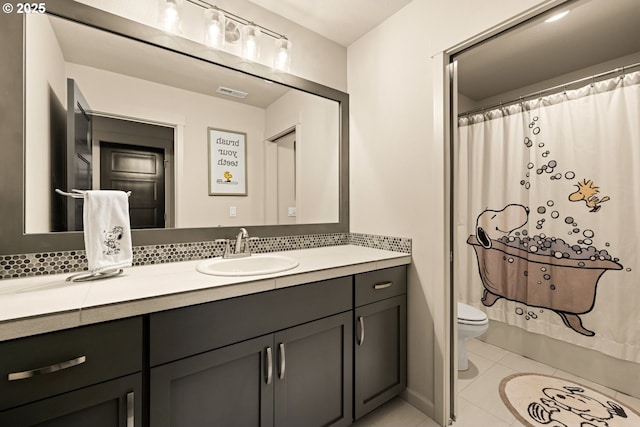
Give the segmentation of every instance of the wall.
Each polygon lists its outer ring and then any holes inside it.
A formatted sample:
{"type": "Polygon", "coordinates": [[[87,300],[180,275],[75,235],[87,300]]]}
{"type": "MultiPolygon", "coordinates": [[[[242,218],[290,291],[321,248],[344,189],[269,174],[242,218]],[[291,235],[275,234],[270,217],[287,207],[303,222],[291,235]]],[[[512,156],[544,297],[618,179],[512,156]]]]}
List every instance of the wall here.
{"type": "Polygon", "coordinates": [[[25,150],[25,162],[33,172],[25,177],[25,228],[34,232],[49,232],[51,225],[50,215],[41,213],[49,211],[52,195],[50,191],[51,170],[50,161],[52,123],[50,121],[55,113],[53,103],[58,102],[61,109],[66,109],[66,85],[63,56],[48,20],[42,16],[30,15],[26,30],[25,38],[28,46],[25,61],[31,65],[26,67],[25,78],[28,83],[25,88],[26,108],[25,138],[30,149],[25,150]]]}
{"type": "Polygon", "coordinates": [[[413,263],[409,271],[408,306],[408,388],[406,396],[409,401],[444,425],[446,381],[444,355],[449,325],[443,307],[446,300],[446,273],[449,261],[445,253],[445,151],[440,141],[434,141],[434,87],[433,55],[450,48],[542,2],[535,0],[511,1],[507,0],[446,2],[437,0],[415,0],[348,48],[348,84],[350,96],[351,162],[350,176],[351,192],[351,231],[412,237],[413,263]]]}
{"type": "Polygon", "coordinates": [[[297,211],[296,223],[338,222],[339,206],[338,194],[334,190],[339,187],[339,145],[332,142],[339,140],[339,121],[338,106],[336,102],[297,91],[290,91],[267,108],[266,115],[267,126],[265,137],[270,138],[296,125],[297,163],[296,203],[297,211]]]}

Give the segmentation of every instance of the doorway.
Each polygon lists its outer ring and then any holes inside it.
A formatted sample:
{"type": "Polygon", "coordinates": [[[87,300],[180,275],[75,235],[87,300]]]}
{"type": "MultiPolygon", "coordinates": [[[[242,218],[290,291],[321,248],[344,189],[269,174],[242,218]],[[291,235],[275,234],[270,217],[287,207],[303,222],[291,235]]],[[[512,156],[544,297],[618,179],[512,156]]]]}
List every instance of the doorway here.
{"type": "Polygon", "coordinates": [[[168,228],[174,226],[173,154],[174,138],[174,128],[108,117],[95,117],[93,134],[94,140],[94,150],[99,158],[99,167],[94,173],[94,179],[100,189],[112,189],[132,192],[129,200],[131,225],[132,229],[155,228],[168,228]]]}
{"type": "Polygon", "coordinates": [[[292,128],[266,141],[266,171],[265,189],[267,197],[277,202],[267,203],[267,220],[271,219],[278,224],[296,224],[298,215],[296,202],[297,180],[297,152],[296,129],[292,128]]]}
{"type": "MultiPolygon", "coordinates": [[[[442,64],[447,70],[439,87],[446,107],[442,120],[442,139],[447,143],[449,174],[449,218],[451,266],[449,280],[451,320],[450,365],[450,416],[455,419],[456,384],[458,377],[456,367],[456,301],[478,302],[469,291],[471,279],[479,280],[478,272],[467,267],[466,258],[475,267],[473,258],[465,257],[470,248],[465,241],[475,222],[467,221],[471,226],[461,225],[459,208],[453,205],[455,196],[467,197],[467,189],[459,187],[462,182],[456,161],[460,156],[456,149],[458,145],[458,113],[462,119],[477,116],[484,117],[486,121],[494,120],[511,105],[523,105],[529,98],[540,99],[543,94],[566,91],[583,85],[594,84],[600,76],[617,67],[621,67],[624,74],[625,64],[636,63],[640,57],[637,44],[612,42],[617,35],[634,42],[638,40],[636,31],[628,30],[637,26],[626,25],[627,20],[633,20],[631,12],[623,13],[617,18],[603,19],[602,14],[614,14],[628,2],[619,1],[613,9],[594,1],[564,1],[558,0],[525,13],[510,23],[494,29],[446,52],[442,57],[442,64]],[[552,47],[566,41],[587,43],[591,36],[608,42],[605,56],[596,56],[596,49],[587,49],[591,57],[580,57],[584,62],[574,63],[578,56],[563,53],[585,51],[581,48],[562,46],[562,55],[554,55],[552,47]],[[564,26],[542,21],[561,9],[572,9],[564,26]],[[557,37],[555,41],[535,42],[531,32],[557,37]],[[593,9],[595,20],[592,24],[579,23],[577,18],[587,18],[593,9]],[[511,72],[507,66],[517,66],[528,72],[511,72]],[[515,52],[503,46],[519,46],[515,52]],[[560,31],[570,31],[570,36],[562,36],[560,31]],[[604,24],[617,21],[616,27],[604,24]],[[612,31],[607,37],[601,31],[612,31]],[[496,56],[509,53],[509,58],[496,56]],[[617,50],[627,48],[630,44],[631,51],[617,50]],[[463,295],[463,286],[468,292],[463,295]]],[[[593,375],[592,380],[601,374],[578,363],[566,363],[565,359],[553,358],[558,354],[569,355],[566,347],[559,351],[561,340],[554,340],[541,334],[534,336],[542,340],[543,345],[532,345],[532,335],[522,328],[511,327],[502,322],[493,323],[483,340],[521,355],[576,374],[593,375]]],[[[614,363],[607,359],[608,366],[606,378],[612,385],[615,377],[611,372],[623,372],[618,361],[614,363]]],[[[577,355],[585,351],[578,347],[570,347],[577,355]]],[[[478,200],[477,191],[471,193],[478,200]]]]}

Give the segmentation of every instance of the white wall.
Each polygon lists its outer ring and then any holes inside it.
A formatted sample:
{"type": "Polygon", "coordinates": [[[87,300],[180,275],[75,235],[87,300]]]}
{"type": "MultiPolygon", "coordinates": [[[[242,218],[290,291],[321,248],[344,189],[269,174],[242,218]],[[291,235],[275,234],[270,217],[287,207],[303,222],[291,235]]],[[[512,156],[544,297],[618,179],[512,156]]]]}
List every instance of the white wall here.
{"type": "Polygon", "coordinates": [[[339,107],[336,102],[297,91],[289,91],[267,108],[266,119],[267,123],[265,137],[269,138],[295,126],[297,127],[297,175],[296,202],[297,212],[296,223],[338,222],[339,193],[335,191],[339,186],[339,147],[336,142],[339,138],[339,107]]]}
{"type": "Polygon", "coordinates": [[[25,162],[30,172],[25,178],[25,229],[32,233],[47,233],[50,229],[50,212],[51,200],[54,195],[51,190],[50,149],[51,145],[50,122],[51,117],[50,104],[50,89],[57,96],[62,108],[66,108],[66,81],[64,71],[64,60],[49,21],[45,16],[30,15],[27,23],[25,36],[27,47],[25,78],[27,84],[25,90],[25,137],[27,149],[25,151],[25,162]]]}
{"type": "Polygon", "coordinates": [[[538,0],[495,0],[479,2],[474,0],[443,1],[437,0],[415,0],[348,48],[348,84],[350,96],[351,161],[350,168],[351,198],[351,231],[413,238],[413,263],[409,270],[408,305],[408,400],[441,423],[446,421],[443,400],[447,373],[443,369],[448,322],[444,314],[446,269],[448,261],[445,252],[445,153],[440,141],[433,141],[434,127],[432,55],[450,48],[542,2],[538,0]]]}

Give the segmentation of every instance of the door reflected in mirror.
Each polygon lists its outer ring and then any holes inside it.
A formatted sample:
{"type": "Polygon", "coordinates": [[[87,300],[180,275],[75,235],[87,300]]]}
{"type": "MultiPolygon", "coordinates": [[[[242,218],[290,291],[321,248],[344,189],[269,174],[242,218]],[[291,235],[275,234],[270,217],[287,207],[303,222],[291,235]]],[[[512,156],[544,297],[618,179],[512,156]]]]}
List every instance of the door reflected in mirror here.
{"type": "Polygon", "coordinates": [[[28,15],[25,24],[25,233],[78,230],[77,208],[55,193],[54,189],[120,189],[132,192],[131,201],[137,228],[198,228],[203,227],[335,223],[339,222],[340,107],[338,102],[84,25],[49,15],[28,15]],[[247,193],[241,196],[210,196],[208,188],[207,128],[227,129],[247,134],[247,193]],[[80,133],[66,113],[71,97],[66,85],[69,78],[83,95],[82,113],[72,115],[84,118],[85,146],[83,170],[86,176],[81,180],[74,178],[80,153],[70,141],[80,133]],[[277,141],[287,133],[295,138],[284,148],[273,150],[283,144],[277,141]]]}

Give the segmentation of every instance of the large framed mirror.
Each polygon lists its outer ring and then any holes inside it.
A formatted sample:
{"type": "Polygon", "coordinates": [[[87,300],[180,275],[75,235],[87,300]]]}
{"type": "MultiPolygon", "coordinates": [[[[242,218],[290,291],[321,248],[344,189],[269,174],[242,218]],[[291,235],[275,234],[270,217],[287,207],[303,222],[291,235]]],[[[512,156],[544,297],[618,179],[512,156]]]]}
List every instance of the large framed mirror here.
{"type": "Polygon", "coordinates": [[[257,237],[348,232],[348,98],[347,94],[240,58],[76,2],[54,0],[47,3],[47,14],[2,14],[0,24],[5,62],[0,67],[2,125],[0,133],[6,153],[0,158],[3,192],[0,254],[82,249],[81,205],[54,192],[74,188],[131,190],[133,245],[180,243],[230,237],[241,226],[257,237]],[[210,135],[244,135],[243,164],[230,160],[244,176],[244,194],[210,194],[211,172],[221,170],[212,163],[225,161],[219,153],[233,156],[234,151],[216,144],[210,135]]]}

